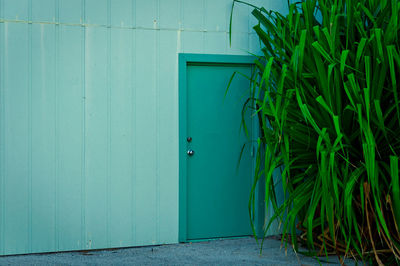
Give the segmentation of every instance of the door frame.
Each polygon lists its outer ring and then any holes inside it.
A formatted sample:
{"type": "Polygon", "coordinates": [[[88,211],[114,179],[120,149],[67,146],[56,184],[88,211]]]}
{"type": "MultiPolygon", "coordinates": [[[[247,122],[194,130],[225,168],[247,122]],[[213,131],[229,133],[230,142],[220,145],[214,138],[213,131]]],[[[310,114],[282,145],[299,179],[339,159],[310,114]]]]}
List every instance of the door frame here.
{"type": "MultiPolygon", "coordinates": [[[[187,160],[188,158],[186,152],[187,148],[187,143],[186,139],[187,135],[187,67],[194,64],[227,64],[250,65],[254,65],[255,56],[235,55],[205,54],[191,54],[179,53],[178,58],[179,86],[178,94],[179,94],[179,148],[179,242],[188,242],[187,235],[187,160]]],[[[256,228],[259,228],[258,218],[256,218],[256,228]]],[[[258,216],[262,215],[257,209],[258,216]]]]}

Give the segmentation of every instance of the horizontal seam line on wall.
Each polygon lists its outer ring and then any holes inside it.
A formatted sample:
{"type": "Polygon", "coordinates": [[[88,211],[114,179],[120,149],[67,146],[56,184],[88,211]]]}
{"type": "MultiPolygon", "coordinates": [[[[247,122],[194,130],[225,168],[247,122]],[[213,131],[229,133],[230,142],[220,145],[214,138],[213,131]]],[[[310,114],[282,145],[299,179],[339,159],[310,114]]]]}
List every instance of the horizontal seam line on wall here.
{"type": "MultiPolygon", "coordinates": [[[[105,28],[126,29],[149,30],[156,30],[177,31],[200,32],[224,33],[229,33],[229,31],[208,30],[206,29],[201,30],[197,29],[185,28],[179,29],[181,28],[168,28],[158,27],[154,28],[148,27],[141,27],[135,26],[137,27],[129,26],[111,26],[103,24],[98,24],[76,23],[67,23],[39,21],[14,20],[2,19],[0,19],[0,23],[19,23],[34,24],[57,25],[69,26],[86,27],[100,27],[105,28]]],[[[240,33],[245,34],[257,34],[254,32],[235,31],[234,33],[236,34],[240,33]]]]}

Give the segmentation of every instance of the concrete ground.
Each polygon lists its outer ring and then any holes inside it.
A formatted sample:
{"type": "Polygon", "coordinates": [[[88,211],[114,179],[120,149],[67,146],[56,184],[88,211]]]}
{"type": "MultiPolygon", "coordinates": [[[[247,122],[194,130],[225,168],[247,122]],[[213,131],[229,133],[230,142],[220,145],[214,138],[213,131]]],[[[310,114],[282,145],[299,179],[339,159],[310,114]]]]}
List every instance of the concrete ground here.
{"type": "MultiPolygon", "coordinates": [[[[319,265],[315,259],[296,254],[290,250],[285,254],[280,241],[272,238],[267,239],[264,243],[263,255],[259,256],[259,248],[253,238],[247,237],[248,238],[218,240],[180,244],[175,244],[155,246],[138,247],[119,249],[95,251],[65,252],[46,254],[34,254],[28,255],[6,256],[0,257],[0,265],[231,265],[319,265]]],[[[338,265],[338,259],[332,256],[329,265],[338,265]]],[[[328,265],[326,262],[322,262],[323,265],[328,265]]]]}

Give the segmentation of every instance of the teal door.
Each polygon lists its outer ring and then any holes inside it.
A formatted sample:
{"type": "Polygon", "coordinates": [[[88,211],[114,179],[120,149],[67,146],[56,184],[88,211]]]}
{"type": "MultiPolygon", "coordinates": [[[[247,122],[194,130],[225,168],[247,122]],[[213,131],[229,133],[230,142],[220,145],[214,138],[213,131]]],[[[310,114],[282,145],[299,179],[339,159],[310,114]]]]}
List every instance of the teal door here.
{"type": "MultiPolygon", "coordinates": [[[[187,174],[186,191],[186,240],[244,236],[251,234],[251,230],[247,208],[252,181],[252,173],[253,159],[250,145],[246,145],[239,168],[236,167],[244,143],[249,142],[240,127],[242,106],[248,96],[249,80],[237,74],[231,85],[226,98],[225,93],[227,85],[233,72],[237,71],[249,76],[251,72],[251,65],[241,64],[201,64],[189,64],[186,69],[186,91],[187,95],[186,130],[187,136],[180,136],[185,138],[187,152],[185,161],[187,174]]],[[[252,132],[251,120],[247,120],[250,135],[252,132]]]]}

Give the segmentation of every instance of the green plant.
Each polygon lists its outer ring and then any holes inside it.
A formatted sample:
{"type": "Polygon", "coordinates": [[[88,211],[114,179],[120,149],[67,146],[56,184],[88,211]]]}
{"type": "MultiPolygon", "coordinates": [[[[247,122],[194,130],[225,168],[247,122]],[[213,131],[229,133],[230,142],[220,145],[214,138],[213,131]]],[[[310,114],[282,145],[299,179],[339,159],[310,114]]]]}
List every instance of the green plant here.
{"type": "MultiPolygon", "coordinates": [[[[290,240],[295,250],[299,251],[298,241],[305,243],[311,255],[319,256],[337,254],[341,257],[351,257],[380,264],[400,263],[400,198],[399,175],[400,135],[400,0],[305,0],[290,4],[287,15],[254,6],[252,13],[259,23],[253,27],[262,43],[262,55],[255,58],[257,73],[251,80],[250,97],[243,108],[258,117],[261,133],[258,139],[257,167],[254,180],[254,187],[263,179],[266,185],[265,202],[271,201],[275,212],[274,219],[281,220],[284,239],[290,240]],[[286,194],[281,204],[275,197],[275,185],[272,175],[275,169],[281,169],[281,180],[286,194]]],[[[254,204],[255,190],[253,189],[249,205],[250,217],[254,220],[254,204]]],[[[264,233],[268,230],[271,220],[264,226],[264,233]]],[[[235,0],[232,4],[245,2],[235,0]]]]}

